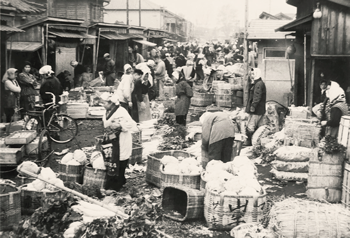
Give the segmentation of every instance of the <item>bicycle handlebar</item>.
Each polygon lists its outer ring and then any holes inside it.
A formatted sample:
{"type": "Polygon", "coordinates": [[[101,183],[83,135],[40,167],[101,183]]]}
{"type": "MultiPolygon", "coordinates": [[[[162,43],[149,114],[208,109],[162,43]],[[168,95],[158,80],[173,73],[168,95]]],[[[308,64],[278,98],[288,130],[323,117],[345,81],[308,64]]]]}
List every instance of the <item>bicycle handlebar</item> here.
{"type": "Polygon", "coordinates": [[[54,101],[50,103],[46,103],[45,105],[52,104],[56,104],[56,99],[55,95],[51,92],[45,92],[45,94],[51,94],[52,96],[52,101],[54,101]]]}

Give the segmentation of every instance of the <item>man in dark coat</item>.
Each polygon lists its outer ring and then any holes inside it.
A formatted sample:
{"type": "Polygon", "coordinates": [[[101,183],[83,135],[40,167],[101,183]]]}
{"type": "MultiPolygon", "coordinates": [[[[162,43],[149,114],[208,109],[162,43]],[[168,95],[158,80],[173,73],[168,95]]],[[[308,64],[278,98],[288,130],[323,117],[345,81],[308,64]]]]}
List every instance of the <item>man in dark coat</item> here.
{"type": "Polygon", "coordinates": [[[74,87],[80,87],[81,85],[81,77],[82,75],[85,71],[85,67],[83,65],[79,64],[79,62],[75,60],[74,60],[70,62],[70,64],[74,69],[74,87]]]}
{"type": "Polygon", "coordinates": [[[63,89],[63,90],[68,91],[70,91],[71,87],[71,81],[69,77],[70,76],[71,76],[70,72],[68,70],[64,70],[64,71],[58,74],[57,77],[59,80],[63,89]]]}
{"type": "Polygon", "coordinates": [[[103,55],[106,62],[104,67],[103,74],[106,79],[106,86],[114,86],[114,82],[116,78],[116,69],[115,62],[113,61],[108,53],[107,53],[103,55]]]}
{"type": "Polygon", "coordinates": [[[166,53],[165,56],[166,58],[164,60],[165,65],[168,77],[171,78],[172,76],[173,70],[173,66],[171,62],[172,61],[170,53],[166,53]]]}
{"type": "Polygon", "coordinates": [[[259,122],[265,113],[266,111],[266,88],[264,83],[261,78],[261,73],[260,69],[256,68],[254,68],[251,72],[250,77],[252,80],[252,85],[249,91],[248,99],[246,109],[246,111],[249,115],[247,126],[247,131],[248,141],[247,139],[248,144],[251,144],[251,140],[252,136],[257,128],[259,122]]]}

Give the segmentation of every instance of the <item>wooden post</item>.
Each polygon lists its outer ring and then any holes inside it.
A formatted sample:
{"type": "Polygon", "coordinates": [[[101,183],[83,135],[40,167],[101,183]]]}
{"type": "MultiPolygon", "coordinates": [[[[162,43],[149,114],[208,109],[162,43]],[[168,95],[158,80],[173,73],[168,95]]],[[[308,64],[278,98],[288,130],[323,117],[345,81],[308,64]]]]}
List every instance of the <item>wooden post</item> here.
{"type": "Polygon", "coordinates": [[[310,96],[309,100],[310,112],[312,116],[313,99],[314,91],[315,70],[315,58],[312,58],[312,66],[311,70],[310,85],[310,96]]]}
{"type": "Polygon", "coordinates": [[[141,24],[141,0],[139,0],[139,26],[143,26],[141,24]]]}
{"type": "Polygon", "coordinates": [[[126,24],[129,25],[129,0],[126,0],[126,15],[127,19],[126,20],[126,24]]]}
{"type": "Polygon", "coordinates": [[[9,68],[12,67],[11,60],[12,62],[12,38],[10,41],[10,51],[8,61],[7,67],[9,68]]]}
{"type": "Polygon", "coordinates": [[[47,64],[48,49],[48,31],[49,27],[47,23],[46,26],[46,32],[45,47],[45,55],[46,53],[45,58],[45,62],[44,60],[46,66],[47,64]]]}
{"type": "Polygon", "coordinates": [[[42,33],[42,39],[41,41],[44,46],[43,48],[42,46],[42,53],[41,51],[42,57],[41,55],[42,61],[41,63],[43,64],[40,66],[43,66],[47,64],[46,50],[45,35],[45,27],[43,26],[41,27],[42,33]]]}
{"type": "Polygon", "coordinates": [[[307,51],[306,49],[307,45],[306,40],[307,36],[306,38],[306,32],[304,35],[304,105],[302,106],[306,106],[307,102],[307,72],[306,65],[307,67],[306,58],[306,51],[307,51]]]}
{"type": "Polygon", "coordinates": [[[245,84],[243,90],[243,106],[247,106],[249,87],[250,83],[248,82],[249,70],[249,66],[248,59],[249,61],[248,42],[248,16],[249,0],[245,0],[245,39],[244,37],[245,43],[244,45],[245,49],[245,56],[246,70],[244,78],[245,84]]]}
{"type": "Polygon", "coordinates": [[[98,60],[98,56],[100,41],[100,36],[101,28],[99,28],[98,31],[98,40],[96,50],[95,65],[96,69],[97,67],[98,60]]]}

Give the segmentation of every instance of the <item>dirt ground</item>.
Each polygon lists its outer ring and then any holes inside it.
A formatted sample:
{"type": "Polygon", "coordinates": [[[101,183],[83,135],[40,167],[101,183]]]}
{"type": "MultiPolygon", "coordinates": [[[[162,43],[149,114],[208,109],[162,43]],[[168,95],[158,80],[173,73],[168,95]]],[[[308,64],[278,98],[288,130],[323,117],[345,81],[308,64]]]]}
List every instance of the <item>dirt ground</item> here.
{"type": "MultiPolygon", "coordinates": [[[[164,217],[156,223],[159,230],[175,238],[188,237],[230,237],[229,232],[225,231],[210,231],[206,226],[204,218],[199,220],[191,221],[179,222],[164,217]]],[[[287,197],[291,196],[300,198],[305,196],[306,187],[306,183],[287,182],[283,182],[273,179],[270,172],[271,166],[269,165],[257,165],[258,171],[258,180],[265,189],[268,194],[268,199],[277,196],[287,197]]],[[[79,127],[79,133],[75,140],[67,144],[52,144],[52,148],[56,151],[59,152],[67,148],[73,151],[78,148],[94,146],[95,141],[95,137],[103,133],[103,126],[101,120],[93,119],[95,120],[77,120],[79,127]]],[[[136,173],[128,174],[127,183],[123,192],[127,194],[136,188],[139,189],[139,194],[149,194],[158,189],[154,186],[150,185],[145,182],[145,172],[136,173]]],[[[53,155],[50,159],[47,165],[57,172],[58,163],[57,160],[61,158],[61,156],[53,155]]],[[[1,174],[3,178],[13,178],[17,175],[13,172],[11,173],[1,174]]],[[[161,205],[161,199],[159,196],[157,203],[161,205]]]]}

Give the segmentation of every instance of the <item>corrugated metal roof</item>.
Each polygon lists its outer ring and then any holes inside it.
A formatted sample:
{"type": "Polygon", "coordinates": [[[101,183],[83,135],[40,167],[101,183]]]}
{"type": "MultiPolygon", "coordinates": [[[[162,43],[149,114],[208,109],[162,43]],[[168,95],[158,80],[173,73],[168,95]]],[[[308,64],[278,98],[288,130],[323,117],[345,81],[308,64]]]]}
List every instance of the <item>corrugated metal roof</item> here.
{"type": "Polygon", "coordinates": [[[49,33],[56,36],[64,38],[96,38],[96,36],[90,35],[80,32],[61,32],[57,31],[49,30],[49,33]]]}
{"type": "Polygon", "coordinates": [[[39,49],[43,46],[43,44],[39,42],[7,42],[7,49],[9,50],[25,52],[31,52],[35,51],[39,49]],[[12,47],[11,45],[12,43],[12,47]]]}
{"type": "Polygon", "coordinates": [[[24,31],[20,29],[15,27],[11,27],[6,25],[0,25],[0,31],[5,32],[3,31],[8,32],[24,32],[24,31]]]}
{"type": "MultiPolygon", "coordinates": [[[[126,8],[126,1],[114,0],[112,0],[109,5],[106,6],[105,9],[116,10],[125,10],[126,8]]],[[[146,0],[142,0],[141,3],[141,9],[154,10],[160,10],[161,8],[160,6],[150,1],[146,0]]],[[[129,9],[139,9],[139,0],[129,0],[129,9]]]]}
{"type": "Polygon", "coordinates": [[[287,20],[266,20],[259,19],[255,20],[252,20],[249,25],[248,30],[248,39],[284,39],[286,34],[291,33],[289,32],[275,32],[275,28],[276,29],[292,21],[287,20]]]}
{"type": "Polygon", "coordinates": [[[9,7],[11,6],[15,8],[16,8],[17,11],[22,12],[40,13],[41,12],[46,11],[46,7],[42,4],[37,3],[28,1],[26,0],[0,0],[0,9],[1,7],[2,6],[9,7]]]}
{"type": "Polygon", "coordinates": [[[117,34],[116,32],[101,32],[101,36],[109,40],[126,40],[130,38],[130,36],[117,34]]]}

